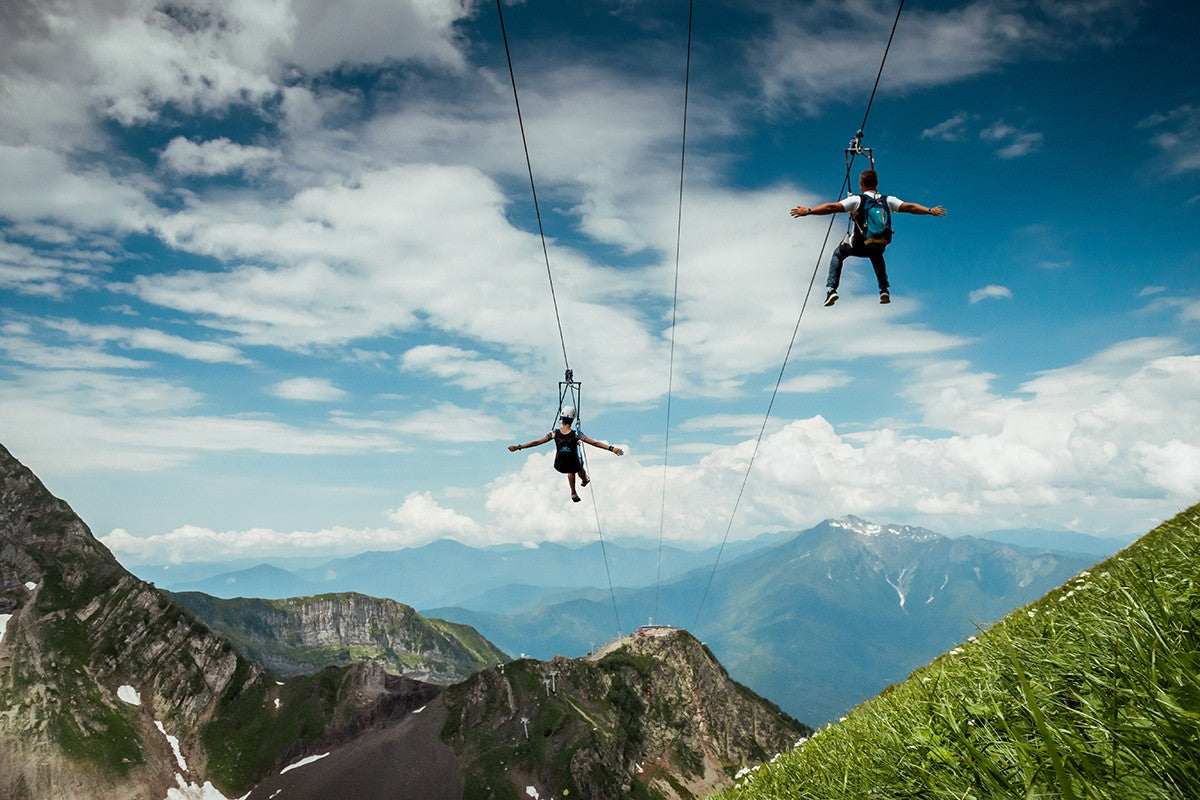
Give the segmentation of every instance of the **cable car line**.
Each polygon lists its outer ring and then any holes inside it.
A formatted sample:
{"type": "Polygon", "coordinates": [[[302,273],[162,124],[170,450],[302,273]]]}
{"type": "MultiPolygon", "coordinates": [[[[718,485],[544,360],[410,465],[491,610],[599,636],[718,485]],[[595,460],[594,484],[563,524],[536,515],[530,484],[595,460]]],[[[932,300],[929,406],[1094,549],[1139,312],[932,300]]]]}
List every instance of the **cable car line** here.
{"type": "MultiPolygon", "coordinates": [[[[543,224],[537,197],[533,169],[522,115],[509,42],[504,21],[501,0],[497,0],[496,5],[518,119],[544,258],[565,366],[564,381],[560,382],[559,407],[556,412],[561,410],[563,400],[570,391],[578,409],[581,382],[576,381],[568,359],[565,338],[554,285],[543,224]]],[[[616,598],[601,524],[593,490],[591,494],[596,523],[614,614],[618,640],[622,635],[616,598]]],[[[580,451],[581,462],[587,471],[586,457],[581,446],[580,451]]],[[[577,411],[574,420],[578,430],[580,419],[577,411]]]]}
{"type": "MultiPolygon", "coordinates": [[[[759,432],[742,480],[717,556],[698,605],[692,628],[694,632],[697,628],[701,614],[728,539],[754,463],[759,451],[772,410],[780,388],[787,365],[794,346],[801,321],[806,310],[834,223],[832,216],[820,251],[798,316],[759,432]]],[[[904,0],[900,1],[862,120],[852,146],[857,142],[860,151],[862,137],[904,5],[904,0]]],[[[837,197],[849,189],[853,160],[860,153],[847,147],[848,154],[845,175],[837,197]]]]}
{"type": "Polygon", "coordinates": [[[687,121],[689,100],[694,0],[689,0],[688,29],[685,68],[683,115],[680,157],[680,166],[674,278],[670,333],[670,346],[664,442],[662,497],[660,507],[660,531],[656,570],[656,583],[653,619],[657,619],[658,614],[665,520],[672,397],[673,391],[673,371],[675,351],[675,336],[679,275],[687,134],[687,121]]]}

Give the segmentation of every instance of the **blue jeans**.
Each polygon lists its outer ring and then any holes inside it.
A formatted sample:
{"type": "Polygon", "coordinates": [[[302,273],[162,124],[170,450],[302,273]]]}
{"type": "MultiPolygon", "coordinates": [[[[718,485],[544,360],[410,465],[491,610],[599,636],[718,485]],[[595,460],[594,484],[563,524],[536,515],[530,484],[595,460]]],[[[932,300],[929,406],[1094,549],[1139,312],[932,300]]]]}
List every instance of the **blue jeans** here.
{"type": "Polygon", "coordinates": [[[888,291],[889,285],[886,273],[886,268],[882,249],[843,242],[834,251],[830,263],[827,282],[827,289],[836,290],[840,282],[843,261],[847,256],[864,257],[869,259],[874,270],[881,293],[888,291]]]}

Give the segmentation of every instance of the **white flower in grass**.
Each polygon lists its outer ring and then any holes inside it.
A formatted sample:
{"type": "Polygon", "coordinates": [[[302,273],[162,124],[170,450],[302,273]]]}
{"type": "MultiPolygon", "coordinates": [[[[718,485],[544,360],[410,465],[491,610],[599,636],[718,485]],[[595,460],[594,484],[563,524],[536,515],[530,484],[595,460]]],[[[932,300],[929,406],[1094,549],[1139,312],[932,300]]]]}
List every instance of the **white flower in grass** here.
{"type": "Polygon", "coordinates": [[[961,647],[956,647],[950,651],[949,650],[949,655],[956,655],[960,654],[964,652],[961,647]]]}
{"type": "Polygon", "coordinates": [[[1034,610],[1028,610],[1027,612],[1027,616],[1031,618],[1036,616],[1036,611],[1034,610]]]}

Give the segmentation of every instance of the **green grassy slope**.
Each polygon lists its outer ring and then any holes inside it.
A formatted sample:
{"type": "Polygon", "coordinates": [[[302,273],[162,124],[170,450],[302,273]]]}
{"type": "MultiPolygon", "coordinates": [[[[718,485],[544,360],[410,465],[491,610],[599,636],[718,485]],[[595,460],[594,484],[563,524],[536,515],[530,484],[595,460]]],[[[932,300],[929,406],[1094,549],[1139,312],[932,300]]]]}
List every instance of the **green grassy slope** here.
{"type": "Polygon", "coordinates": [[[1145,800],[1200,797],[1200,508],[1198,504],[1163,524],[1127,548],[934,661],[773,762],[740,778],[738,786],[718,796],[721,800],[869,798],[983,800],[987,798],[1111,798],[1145,800]]]}

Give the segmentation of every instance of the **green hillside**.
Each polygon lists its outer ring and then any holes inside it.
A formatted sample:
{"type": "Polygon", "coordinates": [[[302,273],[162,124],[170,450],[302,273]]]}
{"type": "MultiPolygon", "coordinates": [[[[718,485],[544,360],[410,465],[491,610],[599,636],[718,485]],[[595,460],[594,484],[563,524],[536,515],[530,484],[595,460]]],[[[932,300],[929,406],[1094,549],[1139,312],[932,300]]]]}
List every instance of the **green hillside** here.
{"type": "Polygon", "coordinates": [[[1200,508],[1197,504],[1120,552],[954,649],[769,764],[748,773],[719,798],[859,799],[1111,798],[1145,800],[1200,797],[1200,508]]]}

